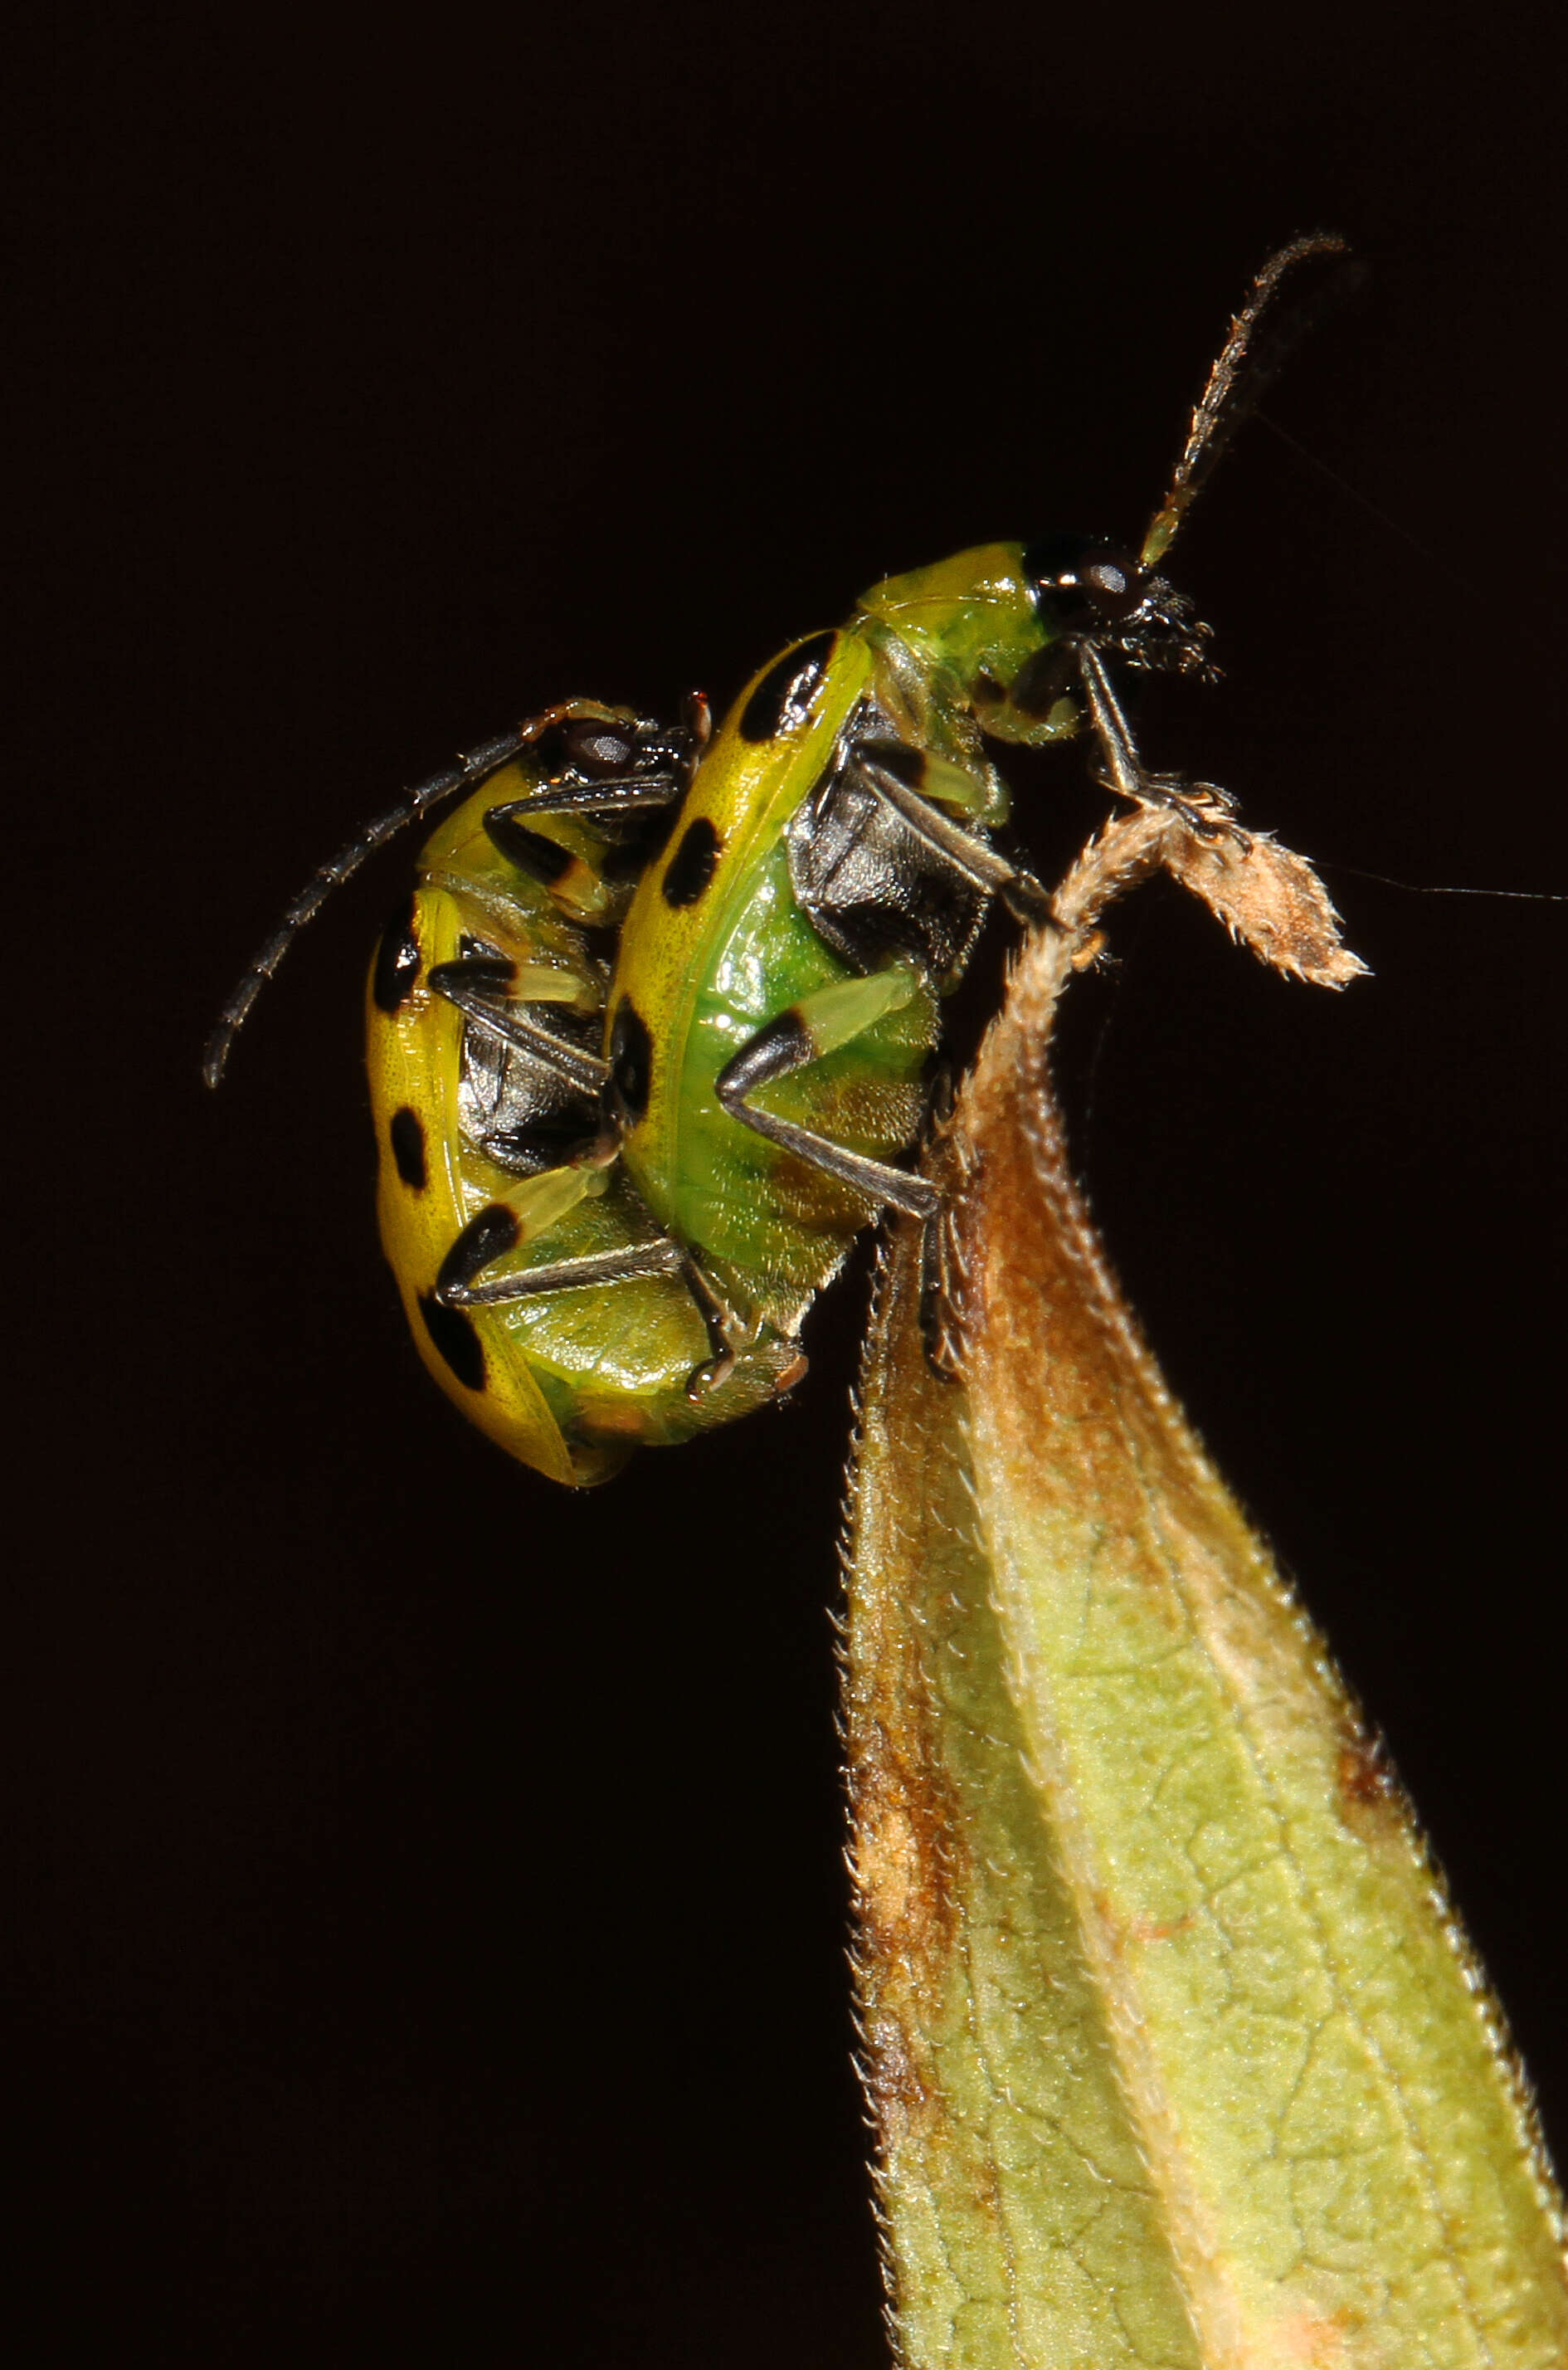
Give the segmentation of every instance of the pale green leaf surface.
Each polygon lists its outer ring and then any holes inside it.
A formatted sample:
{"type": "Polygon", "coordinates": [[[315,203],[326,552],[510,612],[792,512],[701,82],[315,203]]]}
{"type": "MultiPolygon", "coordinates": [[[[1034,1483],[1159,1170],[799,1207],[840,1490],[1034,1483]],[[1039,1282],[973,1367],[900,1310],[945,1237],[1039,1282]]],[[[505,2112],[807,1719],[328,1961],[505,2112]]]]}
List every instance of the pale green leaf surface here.
{"type": "Polygon", "coordinates": [[[1186,1429],[1122,1305],[1067,1170],[1044,1062],[1050,1020],[1073,948],[1066,934],[1034,942],[936,1158],[956,1219],[951,1293],[959,1384],[934,1378],[917,1339],[918,1262],[912,1239],[894,1248],[869,1353],[852,1501],[847,1698],[861,1920],[861,1999],[895,2330],[908,2370],[1563,2370],[1568,2331],[1559,2203],[1499,2019],[1400,1793],[1311,1628],[1186,1429]]]}

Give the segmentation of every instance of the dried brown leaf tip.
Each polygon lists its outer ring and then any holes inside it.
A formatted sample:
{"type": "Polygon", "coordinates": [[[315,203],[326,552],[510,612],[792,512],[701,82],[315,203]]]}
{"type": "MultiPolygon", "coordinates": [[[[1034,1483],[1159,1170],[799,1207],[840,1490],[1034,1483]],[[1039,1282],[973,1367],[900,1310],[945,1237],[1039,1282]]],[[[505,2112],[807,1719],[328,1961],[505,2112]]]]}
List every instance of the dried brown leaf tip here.
{"type": "Polygon", "coordinates": [[[1338,989],[1368,971],[1366,963],[1342,942],[1339,916],[1313,865],[1267,834],[1226,826],[1208,835],[1174,818],[1160,851],[1164,869],[1207,906],[1233,938],[1278,972],[1320,985],[1338,989]]]}

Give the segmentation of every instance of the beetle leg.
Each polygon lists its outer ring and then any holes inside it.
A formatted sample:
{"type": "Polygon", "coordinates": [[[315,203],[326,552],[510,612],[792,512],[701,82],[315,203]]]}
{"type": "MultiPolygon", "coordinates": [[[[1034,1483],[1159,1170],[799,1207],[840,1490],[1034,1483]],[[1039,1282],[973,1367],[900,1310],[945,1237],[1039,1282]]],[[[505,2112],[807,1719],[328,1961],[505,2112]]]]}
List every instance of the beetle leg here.
{"type": "Polygon", "coordinates": [[[504,1306],[525,1298],[576,1288],[586,1288],[680,1271],[686,1256],[670,1237],[659,1237],[642,1243],[554,1262],[479,1282],[483,1271],[524,1238],[526,1229],[516,1209],[498,1202],[483,1211],[464,1229],[443,1260],[436,1280],[435,1299],[447,1307],[466,1309],[504,1306]]]}
{"type": "Polygon", "coordinates": [[[667,1237],[544,1265],[482,1283],[439,1288],[437,1297],[449,1306],[464,1307],[503,1306],[528,1297],[575,1288],[584,1288],[676,1272],[682,1264],[679,1247],[667,1237]]]}
{"type": "Polygon", "coordinates": [[[537,790],[489,811],[485,823],[495,837],[493,826],[498,819],[525,821],[531,815],[574,813],[589,818],[613,817],[639,811],[667,806],[678,801],[687,785],[682,775],[670,771],[641,775],[630,774],[594,780],[549,782],[537,790]]]}
{"type": "Polygon", "coordinates": [[[531,1018],[519,1002],[497,992],[509,974],[496,961],[480,955],[433,965],[428,975],[429,985],[478,1027],[549,1069],[555,1075],[589,1096],[598,1096],[609,1080],[610,1067],[601,1058],[555,1035],[531,1018]]]}
{"type": "MultiPolygon", "coordinates": [[[[726,1382],[734,1369],[738,1352],[738,1342],[744,1343],[749,1332],[740,1316],[694,1255],[687,1252],[681,1262],[687,1286],[708,1331],[713,1357],[692,1372],[686,1385],[687,1398],[695,1403],[726,1382]]],[[[795,1387],[808,1371],[808,1362],[796,1338],[786,1338],[794,1357],[779,1373],[773,1386],[774,1397],[782,1398],[795,1387]]]]}
{"type": "MultiPolygon", "coordinates": [[[[438,1273],[433,1298],[446,1307],[464,1310],[509,1306],[524,1299],[565,1290],[594,1287],[666,1274],[681,1274],[708,1333],[713,1357],[692,1372],[686,1387],[693,1400],[727,1381],[736,1363],[735,1336],[743,1331],[740,1320],[693,1256],[666,1234],[631,1246],[541,1265],[478,1282],[484,1271],[521,1243],[544,1233],[583,1199],[589,1187],[580,1169],[559,1169],[544,1173],[519,1188],[508,1202],[493,1202],[472,1218],[450,1248],[438,1273]]],[[[788,1371],[791,1388],[806,1370],[803,1357],[788,1371]]]]}
{"type": "Polygon", "coordinates": [[[701,735],[693,723],[668,730],[645,722],[634,730],[578,720],[567,729],[567,769],[522,796],[491,806],[483,816],[486,834],[507,861],[544,887],[564,914],[589,926],[612,924],[618,917],[629,879],[639,873],[647,852],[647,817],[670,809],[681,800],[697,761],[701,735]],[[597,864],[532,825],[555,815],[583,821],[609,844],[597,864]]]}
{"type": "MultiPolygon", "coordinates": [[[[570,1289],[593,1287],[667,1274],[681,1274],[709,1335],[713,1357],[692,1372],[686,1393],[694,1401],[723,1384],[733,1371],[738,1354],[732,1334],[742,1330],[739,1321],[694,1258],[667,1235],[638,1244],[543,1265],[479,1282],[482,1271],[533,1231],[516,1206],[498,1202],[481,1212],[459,1236],[439,1271],[434,1296],[443,1306],[464,1310],[509,1306],[523,1299],[570,1289]]],[[[803,1356],[790,1368],[787,1387],[793,1387],[806,1371],[803,1356]]]]}
{"type": "Polygon", "coordinates": [[[738,1315],[694,1257],[686,1252],[681,1262],[688,1289],[707,1329],[712,1357],[691,1373],[686,1385],[687,1398],[694,1401],[723,1384],[733,1371],[737,1354],[734,1337],[743,1329],[738,1315]]]}
{"type": "Polygon", "coordinates": [[[960,877],[988,894],[1000,894],[1015,918],[1033,923],[1050,918],[1050,894],[1033,874],[1012,862],[979,837],[952,821],[939,807],[900,780],[894,770],[878,760],[874,744],[862,744],[853,752],[857,777],[960,877]]]}
{"type": "Polygon", "coordinates": [[[1212,783],[1189,781],[1180,775],[1153,773],[1145,768],[1103,657],[1089,640],[1077,644],[1078,665],[1092,724],[1104,761],[1101,781],[1116,794],[1142,806],[1159,805],[1174,811],[1196,834],[1210,839],[1226,833],[1244,842],[1248,835],[1229,818],[1237,802],[1232,794],[1212,783]]]}
{"type": "Polygon", "coordinates": [[[602,860],[597,864],[546,834],[531,829],[518,817],[532,802],[524,799],[486,810],[484,818],[485,834],[498,852],[518,871],[544,888],[565,917],[588,927],[609,926],[613,921],[616,894],[602,860]]]}
{"type": "Polygon", "coordinates": [[[748,1099],[757,1088],[805,1067],[848,1041],[911,997],[918,977],[907,965],[898,965],[813,992],[757,1031],[720,1070],[715,1087],[720,1104],[734,1119],[873,1202],[926,1220],[941,1206],[937,1189],[925,1179],[844,1147],[802,1125],[754,1107],[748,1099]]]}

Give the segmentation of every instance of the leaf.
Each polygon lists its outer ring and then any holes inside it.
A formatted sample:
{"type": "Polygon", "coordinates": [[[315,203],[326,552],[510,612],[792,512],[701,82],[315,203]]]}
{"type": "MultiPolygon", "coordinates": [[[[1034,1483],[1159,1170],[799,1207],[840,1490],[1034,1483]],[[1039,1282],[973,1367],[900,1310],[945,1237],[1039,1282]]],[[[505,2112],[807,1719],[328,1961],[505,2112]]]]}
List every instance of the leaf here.
{"type": "Polygon", "coordinates": [[[1367,972],[1368,966],[1341,942],[1338,915],[1313,866],[1266,834],[1227,828],[1204,835],[1178,822],[1167,832],[1161,857],[1166,869],[1210,908],[1231,936],[1276,969],[1314,984],[1338,988],[1367,972]]]}
{"type": "Polygon", "coordinates": [[[1054,1007],[1105,892],[1160,860],[1154,824],[1130,816],[1081,859],[1070,927],[1033,939],[931,1166],[949,1196],[946,1349],[962,1379],[940,1381],[920,1346],[918,1244],[905,1227],[884,1267],[850,1490],[845,1705],[859,1916],[857,1977],[893,2327],[907,2370],[1432,2370],[1435,2364],[1560,2370],[1568,2354],[1561,2205],[1503,2024],[1395,1781],[1308,1620],[1201,1452],[1147,1352],[1070,1179],[1045,1060],[1054,1007]]]}

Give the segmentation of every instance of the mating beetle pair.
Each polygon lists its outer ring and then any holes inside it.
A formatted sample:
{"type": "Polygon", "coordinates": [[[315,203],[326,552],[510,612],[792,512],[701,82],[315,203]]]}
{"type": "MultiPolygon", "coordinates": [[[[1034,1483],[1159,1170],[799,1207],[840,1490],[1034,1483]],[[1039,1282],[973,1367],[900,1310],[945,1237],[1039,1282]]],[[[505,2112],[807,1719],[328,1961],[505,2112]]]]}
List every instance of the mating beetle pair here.
{"type": "Polygon", "coordinates": [[[1284,247],[1264,266],[1212,371],[1170,491],[1136,555],[1079,535],[983,546],[872,587],[844,627],[799,640],[754,677],[715,732],[700,701],[676,728],[584,700],[553,709],[420,786],[319,872],[253,966],[214,1032],[206,1072],[213,1084],[257,992],[331,887],[409,819],[464,788],[470,793],[424,848],[414,897],[389,926],[372,970],[367,1010],[383,1237],[425,1363],[462,1409],[520,1459],[567,1483],[602,1479],[638,1444],[673,1443],[780,1396],[805,1371],[797,1337],[806,1310],[878,1208],[935,1219],[935,1188],[899,1164],[920,1136],[943,999],[958,983],[993,895],[1021,919],[1050,925],[1047,892],[992,844],[1009,801],[990,750],[1093,733],[1103,785],[1125,800],[1175,809],[1201,839],[1244,841],[1224,791],[1144,767],[1117,690],[1127,670],[1207,675],[1207,629],[1156,568],[1240,415],[1241,362],[1275,289],[1293,265],[1342,245],[1317,236],[1284,247]],[[649,817],[674,810],[658,853],[647,857],[649,817]]]}

